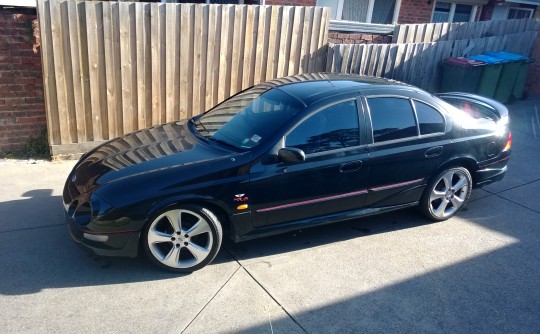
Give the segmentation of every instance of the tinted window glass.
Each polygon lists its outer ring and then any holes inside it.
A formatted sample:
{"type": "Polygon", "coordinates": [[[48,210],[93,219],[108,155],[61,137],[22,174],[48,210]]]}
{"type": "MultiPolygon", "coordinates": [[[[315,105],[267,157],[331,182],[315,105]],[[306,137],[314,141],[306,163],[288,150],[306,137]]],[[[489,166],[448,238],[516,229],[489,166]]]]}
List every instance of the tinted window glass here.
{"type": "Polygon", "coordinates": [[[293,130],[286,138],[286,146],[299,148],[307,154],[360,145],[359,144],[359,137],[358,116],[355,101],[349,101],[343,103],[337,104],[321,111],[313,115],[304,121],[293,130]]]}
{"type": "Polygon", "coordinates": [[[420,129],[420,133],[423,135],[437,133],[441,133],[445,131],[445,126],[444,117],[435,109],[421,102],[415,101],[415,106],[417,114],[420,129]]]}
{"type": "Polygon", "coordinates": [[[412,107],[408,99],[392,98],[370,98],[368,100],[372,121],[374,142],[387,141],[417,136],[417,132],[416,123],[412,107]]]}
{"type": "Polygon", "coordinates": [[[299,101],[278,89],[267,90],[265,87],[255,86],[223,102],[199,118],[194,118],[194,122],[199,132],[210,140],[222,143],[242,149],[248,149],[258,145],[270,137],[288,121],[304,108],[299,101]]]}

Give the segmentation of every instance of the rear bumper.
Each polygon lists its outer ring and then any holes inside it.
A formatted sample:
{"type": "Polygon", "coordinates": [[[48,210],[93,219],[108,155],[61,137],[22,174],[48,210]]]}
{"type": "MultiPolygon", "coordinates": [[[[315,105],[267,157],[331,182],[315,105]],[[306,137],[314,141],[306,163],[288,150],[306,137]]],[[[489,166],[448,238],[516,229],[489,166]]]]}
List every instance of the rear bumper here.
{"type": "Polygon", "coordinates": [[[487,168],[476,171],[473,177],[474,183],[474,187],[480,187],[499,181],[503,179],[507,171],[507,167],[505,166],[500,168],[487,168]]]}
{"type": "Polygon", "coordinates": [[[73,219],[67,218],[67,221],[70,234],[73,240],[85,250],[93,254],[100,256],[123,257],[137,257],[138,253],[138,248],[140,236],[140,232],[105,233],[93,233],[93,232],[80,229],[73,219]]]}

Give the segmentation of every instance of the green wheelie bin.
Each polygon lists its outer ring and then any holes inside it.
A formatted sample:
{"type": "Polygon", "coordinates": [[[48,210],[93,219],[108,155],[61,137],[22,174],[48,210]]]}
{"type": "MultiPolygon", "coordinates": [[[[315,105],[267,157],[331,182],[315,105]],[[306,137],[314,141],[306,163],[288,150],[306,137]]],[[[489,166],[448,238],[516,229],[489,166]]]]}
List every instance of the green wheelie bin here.
{"type": "Polygon", "coordinates": [[[501,59],[503,64],[503,67],[498,82],[494,97],[497,100],[503,103],[508,103],[513,92],[516,81],[522,65],[527,59],[526,57],[519,55],[500,51],[502,52],[492,52],[486,53],[486,55],[501,59]]]}
{"type": "Polygon", "coordinates": [[[463,57],[457,57],[455,58],[448,58],[442,62],[442,77],[440,91],[443,92],[457,91],[474,93],[478,85],[482,71],[481,67],[484,63],[463,57]]]}
{"type": "Polygon", "coordinates": [[[475,93],[484,96],[492,98],[494,97],[501,72],[503,67],[502,62],[499,58],[491,57],[483,54],[481,55],[477,55],[469,56],[468,58],[483,62],[485,64],[481,67],[482,71],[479,83],[477,89],[475,93]]]}

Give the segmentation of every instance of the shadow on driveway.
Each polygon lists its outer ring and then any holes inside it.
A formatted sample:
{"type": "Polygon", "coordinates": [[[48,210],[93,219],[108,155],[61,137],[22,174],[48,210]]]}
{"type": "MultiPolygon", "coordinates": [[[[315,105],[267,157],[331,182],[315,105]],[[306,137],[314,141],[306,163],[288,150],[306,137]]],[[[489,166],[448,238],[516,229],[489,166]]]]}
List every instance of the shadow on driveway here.
{"type": "MultiPolygon", "coordinates": [[[[136,258],[113,258],[99,257],[88,253],[79,247],[72,241],[64,221],[61,196],[51,196],[52,190],[48,189],[31,190],[24,194],[25,199],[0,203],[0,212],[3,217],[9,217],[0,226],[0,242],[3,250],[0,256],[0,267],[4,268],[4,277],[0,281],[0,294],[9,295],[31,294],[47,289],[119,284],[177,278],[182,275],[167,272],[155,267],[143,256],[136,258]]],[[[412,210],[406,210],[401,212],[314,228],[236,244],[226,237],[221,251],[210,266],[236,260],[255,262],[259,261],[264,257],[284,254],[323,246],[337,242],[374,234],[409,228],[432,223],[421,218],[412,210]]]]}

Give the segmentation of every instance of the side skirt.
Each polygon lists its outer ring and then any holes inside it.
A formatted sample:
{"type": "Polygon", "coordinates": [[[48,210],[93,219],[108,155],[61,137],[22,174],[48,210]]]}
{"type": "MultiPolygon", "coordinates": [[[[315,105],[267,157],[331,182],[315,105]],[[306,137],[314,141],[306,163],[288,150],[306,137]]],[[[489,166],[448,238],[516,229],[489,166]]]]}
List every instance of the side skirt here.
{"type": "Polygon", "coordinates": [[[393,211],[416,206],[419,204],[419,201],[409,203],[400,205],[372,208],[364,208],[356,210],[338,213],[330,215],[285,223],[256,228],[245,234],[240,236],[234,233],[233,241],[238,242],[284,233],[292,231],[314,227],[367,216],[393,211]]]}

